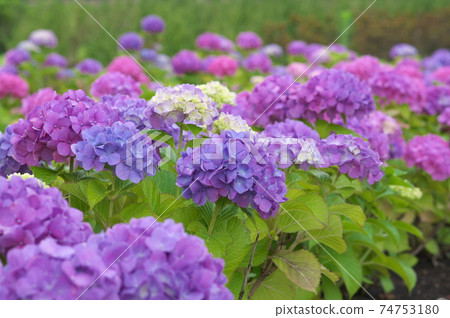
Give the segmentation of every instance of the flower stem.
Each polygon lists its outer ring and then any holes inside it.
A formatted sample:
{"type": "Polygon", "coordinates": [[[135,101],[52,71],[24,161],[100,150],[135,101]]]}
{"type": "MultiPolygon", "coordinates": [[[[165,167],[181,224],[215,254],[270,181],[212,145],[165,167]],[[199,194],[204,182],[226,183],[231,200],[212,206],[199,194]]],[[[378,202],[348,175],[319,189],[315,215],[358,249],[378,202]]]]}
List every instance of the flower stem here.
{"type": "Polygon", "coordinates": [[[69,170],[70,173],[73,173],[74,169],[74,157],[70,157],[70,161],[69,170]]]}
{"type": "Polygon", "coordinates": [[[182,148],[183,140],[183,131],[182,127],[180,127],[180,131],[178,145],[178,149],[177,153],[179,157],[180,156],[182,148]]]}
{"type": "Polygon", "coordinates": [[[260,234],[259,232],[258,232],[254,243],[250,258],[249,262],[245,275],[242,287],[241,286],[241,290],[239,294],[239,300],[242,300],[245,292],[245,288],[247,284],[249,274],[250,274],[251,269],[256,248],[260,234]]]}

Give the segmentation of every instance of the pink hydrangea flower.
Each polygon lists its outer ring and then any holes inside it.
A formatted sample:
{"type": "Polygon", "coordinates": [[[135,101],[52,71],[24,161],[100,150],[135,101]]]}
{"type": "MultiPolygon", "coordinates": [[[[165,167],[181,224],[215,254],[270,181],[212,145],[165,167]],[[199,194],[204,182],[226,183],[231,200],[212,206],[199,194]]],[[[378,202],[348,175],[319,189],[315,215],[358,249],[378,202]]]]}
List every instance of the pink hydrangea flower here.
{"type": "Polygon", "coordinates": [[[208,66],[207,71],[212,74],[218,77],[230,76],[234,76],[238,68],[238,62],[234,59],[228,56],[224,55],[213,59],[208,66]]]}
{"type": "Polygon", "coordinates": [[[135,80],[141,83],[145,84],[149,84],[150,80],[144,72],[139,64],[137,64],[135,60],[128,56],[119,56],[114,59],[107,67],[107,72],[117,72],[131,76],[135,80]]]}
{"type": "Polygon", "coordinates": [[[16,75],[8,73],[0,73],[0,99],[7,96],[11,96],[17,98],[23,98],[29,94],[29,86],[27,81],[16,75]]]}
{"type": "Polygon", "coordinates": [[[48,87],[39,90],[35,93],[27,97],[22,100],[22,105],[21,110],[22,114],[26,116],[36,107],[42,105],[47,102],[55,98],[55,94],[56,94],[53,88],[48,87]]]}

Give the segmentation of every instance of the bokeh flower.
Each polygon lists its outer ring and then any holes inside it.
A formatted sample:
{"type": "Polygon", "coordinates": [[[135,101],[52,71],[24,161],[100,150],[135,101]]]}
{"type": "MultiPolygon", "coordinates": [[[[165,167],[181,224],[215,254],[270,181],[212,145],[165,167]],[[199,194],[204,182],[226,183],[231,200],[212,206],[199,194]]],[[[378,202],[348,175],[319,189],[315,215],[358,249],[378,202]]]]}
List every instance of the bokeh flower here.
{"type": "Polygon", "coordinates": [[[202,66],[202,62],[200,58],[196,52],[188,50],[182,50],[172,57],[171,63],[173,70],[176,74],[181,75],[188,73],[195,73],[201,70],[202,66]]]}
{"type": "Polygon", "coordinates": [[[272,69],[272,62],[270,58],[265,54],[261,52],[256,52],[258,53],[253,53],[248,56],[243,62],[243,66],[246,70],[251,71],[258,71],[262,73],[269,73],[272,69]]]}
{"type": "Polygon", "coordinates": [[[392,59],[399,58],[404,58],[417,56],[418,54],[417,48],[409,44],[405,43],[401,43],[394,45],[391,49],[389,54],[392,59]]]}
{"type": "Polygon", "coordinates": [[[218,77],[222,78],[226,76],[234,76],[238,68],[238,62],[234,59],[228,56],[224,55],[223,56],[219,56],[214,58],[209,64],[207,68],[207,71],[212,74],[218,77]]]}
{"type": "Polygon", "coordinates": [[[141,26],[142,30],[148,33],[162,33],[165,29],[165,23],[163,19],[159,16],[155,15],[148,15],[141,20],[141,26]]]}
{"type": "Polygon", "coordinates": [[[118,94],[127,95],[131,97],[139,97],[142,93],[139,82],[135,81],[131,76],[116,72],[108,73],[101,76],[94,81],[91,87],[91,94],[95,97],[99,98],[105,95],[116,95],[118,94]]]}
{"type": "Polygon", "coordinates": [[[144,42],[142,38],[138,33],[132,32],[127,32],[129,33],[122,34],[118,39],[119,45],[119,49],[124,50],[130,50],[137,51],[143,48],[144,42]]]}
{"type": "Polygon", "coordinates": [[[22,99],[22,103],[21,110],[22,114],[26,116],[31,113],[32,110],[38,106],[40,106],[53,99],[56,97],[56,93],[53,88],[47,87],[48,88],[43,88],[39,90],[35,93],[30,95],[25,98],[22,99]]]}
{"type": "Polygon", "coordinates": [[[15,98],[23,98],[28,95],[29,91],[29,86],[26,80],[16,75],[8,73],[0,73],[0,99],[9,96],[15,98]]]}
{"type": "Polygon", "coordinates": [[[242,49],[246,50],[257,49],[262,47],[263,43],[262,39],[255,33],[250,31],[246,31],[248,32],[242,32],[238,34],[236,41],[237,45],[242,49]]]}
{"type": "Polygon", "coordinates": [[[36,30],[31,33],[29,37],[29,40],[34,44],[38,46],[43,46],[49,48],[54,48],[58,45],[58,40],[56,36],[53,31],[45,29],[39,29],[41,30],[36,30]]]}
{"type": "Polygon", "coordinates": [[[97,60],[90,58],[86,58],[76,65],[76,69],[80,72],[84,74],[90,74],[94,75],[100,73],[103,69],[103,65],[97,60]]]}

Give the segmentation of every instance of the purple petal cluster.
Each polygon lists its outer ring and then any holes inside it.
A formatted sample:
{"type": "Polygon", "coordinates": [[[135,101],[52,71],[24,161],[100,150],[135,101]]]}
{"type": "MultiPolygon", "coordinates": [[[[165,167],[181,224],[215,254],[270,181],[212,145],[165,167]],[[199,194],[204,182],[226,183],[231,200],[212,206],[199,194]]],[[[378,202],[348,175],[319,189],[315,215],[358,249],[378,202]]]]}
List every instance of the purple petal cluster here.
{"type": "Polygon", "coordinates": [[[99,98],[105,95],[116,95],[118,94],[127,95],[131,97],[139,97],[142,93],[139,82],[135,81],[131,76],[121,73],[117,72],[110,72],[112,73],[107,73],[101,76],[94,81],[91,87],[91,94],[95,97],[99,98]]]}
{"type": "Polygon", "coordinates": [[[178,174],[177,185],[183,188],[183,196],[187,199],[192,198],[197,205],[204,205],[207,200],[215,202],[221,197],[226,197],[242,208],[250,205],[258,211],[262,218],[272,217],[277,213],[280,203],[286,201],[285,195],[287,191],[285,183],[285,175],[277,166],[274,160],[265,154],[258,151],[257,142],[251,136],[249,132],[222,131],[221,135],[213,135],[212,142],[206,141],[198,148],[188,148],[186,152],[182,152],[181,158],[177,162],[177,168],[178,174]]]}
{"type": "Polygon", "coordinates": [[[319,134],[314,130],[305,124],[303,122],[289,119],[283,122],[279,122],[267,125],[264,131],[263,130],[263,135],[267,137],[279,138],[283,137],[298,138],[310,138],[314,140],[319,141],[320,139],[319,134]]]}
{"type": "Polygon", "coordinates": [[[207,71],[212,74],[218,77],[222,78],[226,76],[234,76],[238,68],[238,62],[234,59],[228,56],[224,55],[220,56],[218,56],[212,59],[208,65],[207,67],[207,71]]]}
{"type": "Polygon", "coordinates": [[[374,57],[366,55],[351,61],[343,61],[336,65],[336,69],[341,69],[356,76],[361,80],[365,80],[366,81],[373,77],[374,74],[380,70],[381,65],[378,59],[374,57]]]}
{"type": "Polygon", "coordinates": [[[5,64],[9,65],[13,65],[16,66],[21,64],[24,62],[31,60],[31,56],[29,52],[26,50],[18,48],[14,49],[12,49],[6,52],[5,57],[5,64]]]}
{"type": "Polygon", "coordinates": [[[91,58],[88,58],[81,61],[81,62],[76,65],[76,69],[80,72],[84,74],[93,74],[93,75],[97,74],[103,70],[103,66],[100,62],[96,60],[91,58]]]}
{"type": "Polygon", "coordinates": [[[23,98],[29,94],[29,86],[27,81],[20,77],[16,75],[4,72],[6,73],[0,73],[0,99],[1,99],[7,96],[10,96],[14,98],[23,98]]]}
{"type": "Polygon", "coordinates": [[[149,33],[154,33],[154,34],[158,33],[162,33],[165,29],[165,24],[164,20],[160,17],[156,15],[148,15],[141,20],[141,29],[146,32],[149,33]]]}
{"type": "Polygon", "coordinates": [[[153,49],[144,48],[139,51],[141,59],[145,61],[154,63],[156,62],[158,57],[158,53],[157,51],[153,49]]]}
{"type": "Polygon", "coordinates": [[[137,51],[143,48],[144,42],[142,38],[138,33],[132,32],[127,32],[129,33],[122,34],[118,39],[119,45],[119,49],[124,50],[133,50],[137,51]]]}
{"type": "Polygon", "coordinates": [[[433,72],[430,77],[434,81],[436,81],[445,85],[450,85],[450,66],[445,66],[443,67],[442,67],[433,72]]]}
{"type": "Polygon", "coordinates": [[[26,116],[31,113],[32,110],[38,106],[40,106],[53,99],[56,97],[56,92],[52,89],[54,88],[46,87],[48,88],[43,88],[39,90],[35,93],[23,99],[22,100],[21,112],[26,116]]]}
{"type": "Polygon", "coordinates": [[[29,115],[26,120],[22,119],[12,126],[12,131],[11,142],[13,145],[13,156],[18,162],[32,166],[38,165],[41,160],[48,162],[54,161],[59,162],[64,162],[69,157],[75,154],[70,150],[72,145],[82,140],[81,135],[82,131],[89,128],[94,125],[110,125],[119,119],[117,112],[107,107],[106,104],[96,104],[93,100],[86,96],[85,92],[81,90],[74,91],[70,90],[61,96],[57,96],[52,100],[42,105],[35,108],[29,115]]]}
{"type": "Polygon", "coordinates": [[[301,98],[306,107],[305,111],[302,116],[310,121],[314,121],[318,119],[332,119],[341,117],[343,115],[360,119],[371,112],[375,110],[375,105],[370,88],[364,81],[360,81],[357,77],[352,74],[339,70],[332,69],[324,71],[318,75],[311,78],[301,89],[301,98]]]}
{"type": "Polygon", "coordinates": [[[149,120],[145,115],[145,111],[147,108],[147,101],[144,99],[134,98],[130,98],[125,95],[106,95],[101,98],[100,103],[106,103],[112,109],[118,110],[120,119],[124,122],[131,122],[135,125],[138,130],[142,130],[151,127],[149,120]]]}
{"type": "Polygon", "coordinates": [[[335,135],[333,134],[318,143],[318,148],[324,162],[324,164],[318,167],[322,167],[338,166],[341,173],[347,173],[352,178],[357,178],[361,180],[366,179],[369,184],[372,184],[381,180],[385,173],[381,169],[382,162],[380,160],[378,153],[371,149],[369,143],[365,141],[361,138],[350,135],[335,135]]]}
{"type": "Polygon", "coordinates": [[[438,122],[443,126],[445,126],[450,127],[450,107],[446,109],[438,116],[438,122]]]}
{"type": "Polygon", "coordinates": [[[242,49],[246,50],[257,49],[262,47],[263,43],[262,39],[255,33],[250,31],[246,31],[248,32],[242,32],[238,34],[236,41],[237,45],[242,49]]]}
{"type": "Polygon", "coordinates": [[[271,43],[264,46],[261,50],[262,52],[268,56],[279,57],[283,56],[284,50],[283,52],[283,48],[279,45],[275,43],[271,43]]]}
{"type": "Polygon", "coordinates": [[[68,63],[67,59],[63,56],[57,53],[50,53],[46,58],[43,64],[43,66],[50,67],[59,67],[63,68],[67,67],[68,63]]]}
{"type": "Polygon", "coordinates": [[[272,69],[272,61],[265,53],[261,52],[257,52],[249,55],[243,62],[243,66],[246,70],[251,71],[257,71],[263,73],[269,73],[272,69]]]}
{"type": "Polygon", "coordinates": [[[450,109],[450,86],[427,86],[426,89],[426,101],[424,110],[427,114],[432,115],[438,114],[442,112],[446,109],[450,109]]]}
{"type": "Polygon", "coordinates": [[[22,165],[12,157],[13,151],[11,140],[12,130],[11,126],[7,126],[4,134],[0,132],[0,176],[5,177],[11,174],[16,173],[29,173],[30,171],[26,165],[22,165]]]}
{"type": "Polygon", "coordinates": [[[420,169],[424,170],[435,180],[443,181],[450,177],[450,147],[447,141],[437,135],[429,134],[424,136],[416,136],[408,142],[404,156],[404,158],[408,166],[415,166],[420,169]]]}
{"type": "Polygon", "coordinates": [[[196,40],[196,46],[200,49],[206,50],[207,51],[211,51],[228,52],[232,51],[234,47],[234,43],[223,35],[213,33],[209,32],[206,32],[199,35],[196,40]]]}
{"type": "Polygon", "coordinates": [[[58,40],[56,36],[53,31],[44,29],[40,29],[32,32],[29,37],[29,41],[38,46],[42,46],[50,48],[54,48],[58,45],[58,40]]]}
{"type": "Polygon", "coordinates": [[[171,61],[172,66],[173,70],[176,74],[182,75],[188,73],[194,73],[199,72],[202,68],[202,62],[198,54],[194,51],[186,50],[182,50],[174,56],[171,61]]]}
{"type": "Polygon", "coordinates": [[[71,208],[58,189],[44,187],[40,180],[33,178],[23,179],[19,176],[12,176],[10,180],[0,177],[0,255],[5,256],[8,251],[15,248],[19,248],[25,245],[38,243],[49,237],[55,239],[58,244],[65,245],[74,245],[78,243],[83,242],[92,234],[92,229],[89,224],[83,222],[83,213],[77,209],[71,208]]]}
{"type": "Polygon", "coordinates": [[[398,58],[402,58],[413,57],[418,55],[418,53],[417,49],[413,46],[409,44],[405,43],[401,43],[394,45],[391,49],[389,55],[392,59],[398,58]]]}
{"type": "Polygon", "coordinates": [[[438,49],[430,56],[422,60],[422,64],[426,72],[432,72],[444,66],[450,66],[450,50],[448,49],[438,49]]]}
{"type": "Polygon", "coordinates": [[[288,54],[293,56],[304,55],[306,54],[308,46],[308,44],[303,41],[296,40],[291,42],[290,42],[287,47],[287,52],[288,54]]]}

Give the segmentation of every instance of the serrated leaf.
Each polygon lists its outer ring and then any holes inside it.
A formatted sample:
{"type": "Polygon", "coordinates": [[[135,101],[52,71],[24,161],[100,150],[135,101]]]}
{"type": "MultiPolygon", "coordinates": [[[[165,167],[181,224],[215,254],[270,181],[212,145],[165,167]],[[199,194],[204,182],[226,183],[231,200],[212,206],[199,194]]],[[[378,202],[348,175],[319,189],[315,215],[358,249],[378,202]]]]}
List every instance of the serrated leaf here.
{"type": "Polygon", "coordinates": [[[295,293],[295,285],[279,270],[274,271],[268,278],[264,280],[254,294],[251,299],[258,300],[290,300],[294,299],[295,293]]]}
{"type": "Polygon", "coordinates": [[[80,187],[80,184],[78,183],[65,183],[61,185],[60,184],[59,188],[64,191],[76,197],[80,200],[88,204],[87,199],[80,187]]]}
{"type": "Polygon", "coordinates": [[[320,282],[321,270],[321,266],[314,254],[306,250],[302,250],[291,252],[284,250],[277,252],[273,257],[273,261],[277,266],[286,276],[290,280],[299,287],[308,291],[315,292],[320,282]]]}
{"type": "Polygon", "coordinates": [[[93,179],[88,182],[86,190],[86,194],[89,205],[92,208],[105,198],[107,194],[106,187],[99,181],[95,179],[93,179]]]}
{"type": "Polygon", "coordinates": [[[167,193],[172,195],[175,196],[177,195],[176,178],[176,177],[175,173],[169,171],[161,170],[163,171],[159,171],[156,175],[152,177],[152,181],[154,181],[158,187],[160,193],[167,193]]]}
{"type": "Polygon", "coordinates": [[[328,218],[329,216],[328,209],[327,205],[324,200],[321,196],[314,192],[310,192],[306,194],[301,196],[300,196],[295,200],[306,205],[311,211],[316,218],[323,224],[328,224],[328,218]]]}
{"type": "Polygon", "coordinates": [[[135,203],[125,207],[121,212],[120,214],[123,220],[127,223],[133,218],[140,218],[151,215],[151,211],[148,205],[144,203],[135,203]]]}
{"type": "Polygon", "coordinates": [[[333,205],[328,207],[330,213],[339,214],[349,218],[351,220],[356,224],[363,228],[366,217],[363,211],[360,206],[348,204],[336,204],[338,205],[333,205]]]}
{"type": "Polygon", "coordinates": [[[291,200],[282,204],[283,209],[280,209],[280,214],[278,222],[278,230],[282,232],[288,233],[292,233],[300,231],[306,231],[323,228],[324,226],[314,215],[310,208],[303,203],[296,200],[291,200]]]}
{"type": "Polygon", "coordinates": [[[252,247],[249,233],[247,232],[243,222],[242,222],[236,218],[233,218],[228,221],[228,223],[225,231],[231,235],[232,242],[227,248],[226,253],[223,258],[225,262],[224,274],[228,277],[235,271],[242,261],[248,252],[252,247]]]}
{"type": "Polygon", "coordinates": [[[146,200],[146,201],[152,210],[153,211],[157,211],[159,208],[160,199],[160,195],[159,190],[155,182],[147,178],[145,179],[139,183],[139,185],[146,200]]]}
{"type": "Polygon", "coordinates": [[[307,233],[308,238],[328,246],[335,250],[339,253],[344,253],[347,247],[345,242],[342,237],[343,237],[343,229],[341,220],[339,216],[333,215],[330,218],[329,226],[324,228],[320,230],[312,230],[307,233]]]}
{"type": "Polygon", "coordinates": [[[176,123],[176,124],[185,131],[189,131],[192,132],[195,137],[203,130],[202,128],[197,126],[193,124],[187,124],[179,122],[176,123]]]}
{"type": "Polygon", "coordinates": [[[408,223],[401,221],[393,221],[392,223],[396,228],[406,232],[414,235],[420,238],[423,238],[423,235],[421,231],[416,227],[408,223]]]}
{"type": "Polygon", "coordinates": [[[35,166],[33,166],[29,168],[32,170],[34,177],[35,177],[41,180],[48,185],[51,186],[58,176],[58,173],[53,170],[46,168],[39,167],[35,166]]]}
{"type": "Polygon", "coordinates": [[[153,129],[151,129],[147,131],[147,136],[152,140],[158,141],[157,142],[154,146],[161,147],[162,144],[165,144],[175,148],[175,143],[171,135],[161,130],[153,129]]]}
{"type": "Polygon", "coordinates": [[[340,278],[336,274],[332,272],[327,268],[323,265],[321,265],[320,270],[321,268],[321,273],[325,276],[331,281],[334,283],[336,283],[340,278]]]}
{"type": "Polygon", "coordinates": [[[336,124],[330,123],[324,120],[319,120],[314,123],[316,130],[317,131],[322,139],[326,138],[331,135],[331,133],[348,135],[348,134],[352,135],[356,137],[362,137],[358,135],[358,134],[351,130],[342,126],[336,124]]]}

